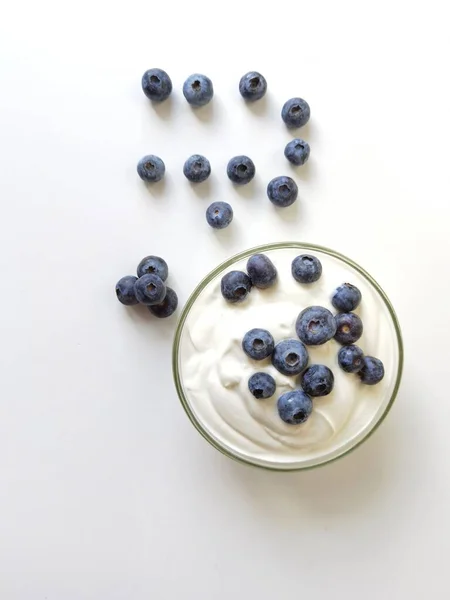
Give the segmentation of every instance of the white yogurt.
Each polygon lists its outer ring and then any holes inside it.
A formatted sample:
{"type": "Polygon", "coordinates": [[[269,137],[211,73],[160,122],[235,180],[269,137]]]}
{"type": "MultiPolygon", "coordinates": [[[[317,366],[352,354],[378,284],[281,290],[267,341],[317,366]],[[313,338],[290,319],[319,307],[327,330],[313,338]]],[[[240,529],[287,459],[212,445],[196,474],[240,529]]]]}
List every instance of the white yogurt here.
{"type": "Polygon", "coordinates": [[[278,283],[268,290],[253,289],[241,304],[229,304],[221,296],[220,285],[222,275],[231,270],[245,270],[247,259],[235,263],[207,285],[196,300],[185,321],[180,342],[179,363],[180,375],[189,407],[198,422],[218,444],[239,457],[257,464],[279,468],[304,467],[322,463],[341,454],[353,446],[373,428],[385,410],[394,389],[399,365],[399,352],[395,328],[386,304],[371,283],[356,270],[339,259],[318,251],[284,248],[266,252],[278,270],[278,283]],[[309,347],[310,364],[321,363],[331,368],[335,377],[334,390],[329,396],[314,399],[313,413],[305,424],[287,425],[279,417],[276,405],[277,399],[283,392],[299,387],[298,378],[281,375],[271,364],[270,359],[255,362],[244,354],[241,345],[245,332],[257,327],[269,330],[277,342],[285,338],[296,338],[295,322],[300,311],[309,305],[321,305],[335,312],[330,301],[333,290],[343,282],[354,283],[362,292],[362,302],[356,311],[364,323],[364,332],[358,344],[366,354],[380,358],[384,362],[385,378],[374,387],[362,384],[357,376],[343,372],[338,366],[337,355],[340,345],[333,340],[321,346],[309,347]],[[301,253],[312,253],[320,259],[324,270],[319,281],[308,285],[298,284],[291,275],[291,261],[301,253]],[[248,391],[248,378],[257,371],[265,371],[273,376],[278,387],[272,399],[256,400],[248,391]]]}

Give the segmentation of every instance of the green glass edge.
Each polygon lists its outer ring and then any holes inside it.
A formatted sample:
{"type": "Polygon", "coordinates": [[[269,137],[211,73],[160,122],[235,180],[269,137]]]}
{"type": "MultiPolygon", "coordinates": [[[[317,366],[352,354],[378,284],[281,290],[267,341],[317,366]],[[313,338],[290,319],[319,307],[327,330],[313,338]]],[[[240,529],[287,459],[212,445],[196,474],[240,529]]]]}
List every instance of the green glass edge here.
{"type": "Polygon", "coordinates": [[[402,335],[397,315],[387,295],[374,278],[355,262],[342,254],[323,246],[308,243],[292,242],[277,242],[254,247],[236,254],[217,266],[214,270],[204,277],[191,294],[182,311],[175,334],[172,355],[172,368],[175,385],[180,401],[189,419],[200,434],[215,448],[223,454],[240,463],[271,471],[283,472],[309,470],[329,464],[347,455],[356,449],[374,433],[384,420],[392,407],[398,393],[402,377],[404,357],[404,351],[402,335]],[[197,420],[190,408],[185,397],[178,368],[179,348],[183,326],[191,308],[197,298],[207,285],[221,272],[236,262],[251,256],[252,254],[286,248],[305,249],[324,253],[341,260],[355,269],[373,285],[383,300],[392,318],[397,338],[399,354],[399,364],[394,388],[389,402],[379,420],[367,434],[353,446],[341,454],[323,462],[315,465],[280,468],[274,466],[262,465],[252,462],[234,454],[221,446],[208,433],[197,420]]]}

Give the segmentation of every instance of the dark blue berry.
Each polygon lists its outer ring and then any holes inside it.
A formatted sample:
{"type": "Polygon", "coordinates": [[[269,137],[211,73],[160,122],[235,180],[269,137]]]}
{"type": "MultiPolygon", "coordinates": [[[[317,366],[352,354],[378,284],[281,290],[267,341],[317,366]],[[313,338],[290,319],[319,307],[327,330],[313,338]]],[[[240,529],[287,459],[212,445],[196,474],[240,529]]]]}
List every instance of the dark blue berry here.
{"type": "Polygon", "coordinates": [[[193,74],[187,78],[183,85],[183,93],[187,101],[190,105],[198,107],[205,105],[210,102],[214,94],[212,81],[206,76],[201,74],[193,74]]]}
{"type": "Polygon", "coordinates": [[[327,395],[332,391],[334,384],[334,376],[331,370],[327,366],[320,364],[314,364],[304,371],[301,377],[301,384],[304,391],[310,396],[315,397],[319,397],[327,395]]]}
{"type": "Polygon", "coordinates": [[[269,331],[259,328],[255,328],[246,333],[242,342],[242,347],[245,353],[251,358],[255,360],[262,360],[268,357],[272,354],[275,345],[274,340],[269,331]]]}
{"type": "Polygon", "coordinates": [[[265,399],[271,397],[275,393],[276,387],[276,383],[274,379],[270,374],[262,372],[258,372],[251,376],[248,382],[248,387],[253,396],[258,399],[265,399]]]}
{"type": "Polygon", "coordinates": [[[301,283],[308,284],[315,282],[321,277],[322,271],[322,265],[317,257],[310,255],[305,254],[298,256],[293,260],[291,268],[292,274],[295,280],[301,283]]]}
{"type": "Polygon", "coordinates": [[[139,264],[137,268],[137,274],[139,278],[146,274],[154,274],[160,277],[164,282],[168,276],[168,266],[165,260],[160,257],[151,255],[142,259],[139,264]]]}
{"type": "Polygon", "coordinates": [[[118,299],[122,304],[130,306],[133,305],[138,304],[138,301],[136,297],[134,287],[138,277],[130,276],[125,276],[118,281],[115,287],[116,293],[118,299]]]}
{"type": "Polygon", "coordinates": [[[384,368],[382,361],[377,358],[369,356],[365,356],[363,360],[363,364],[362,368],[358,374],[360,378],[362,383],[369,385],[374,385],[380,382],[383,378],[385,373],[384,368]]]}
{"type": "Polygon", "coordinates": [[[176,292],[172,288],[166,287],[166,294],[163,301],[159,304],[152,305],[148,306],[148,310],[155,316],[159,318],[166,318],[172,315],[176,311],[178,304],[178,298],[176,292]]]}
{"type": "Polygon", "coordinates": [[[233,211],[231,205],[225,202],[219,201],[218,202],[214,202],[207,208],[206,213],[206,220],[210,226],[216,229],[224,229],[230,224],[233,219],[233,211]]]}
{"type": "Polygon", "coordinates": [[[229,178],[233,183],[242,185],[247,184],[254,178],[256,170],[253,161],[248,157],[244,155],[239,155],[230,159],[227,166],[227,174],[229,178]]]}
{"type": "Polygon", "coordinates": [[[349,283],[344,283],[337,288],[333,294],[331,301],[334,307],[341,312],[349,312],[354,310],[361,303],[361,293],[357,287],[349,283]]]}
{"type": "Polygon", "coordinates": [[[308,143],[300,138],[296,138],[287,144],[284,151],[285,156],[289,161],[295,165],[299,166],[305,164],[309,158],[310,152],[310,147],[308,143]]]}
{"type": "Polygon", "coordinates": [[[187,179],[192,182],[197,183],[205,181],[209,177],[211,172],[211,168],[209,160],[205,157],[201,155],[196,154],[189,157],[184,164],[183,172],[187,179]]]}
{"type": "Polygon", "coordinates": [[[300,340],[307,345],[319,345],[323,344],[332,338],[336,332],[336,326],[335,319],[330,311],[324,307],[316,306],[312,306],[303,310],[299,315],[296,322],[296,331],[300,340]]]}
{"type": "Polygon", "coordinates": [[[362,349],[355,345],[348,345],[341,348],[338,353],[338,361],[339,365],[345,372],[350,373],[356,373],[360,371],[363,366],[363,361],[364,355],[362,349]]]}
{"type": "Polygon", "coordinates": [[[251,290],[252,284],[250,279],[247,274],[241,271],[231,271],[223,276],[221,283],[221,292],[223,296],[228,302],[234,303],[243,302],[251,290]]]}
{"type": "Polygon", "coordinates": [[[306,421],[312,413],[313,405],[311,398],[306,393],[301,390],[292,390],[281,395],[278,400],[277,403],[278,412],[281,419],[288,424],[300,424],[306,421]]]}
{"type": "Polygon", "coordinates": [[[298,193],[298,189],[297,185],[293,179],[287,176],[279,176],[270,181],[267,187],[267,193],[268,197],[273,204],[278,207],[287,207],[293,204],[297,198],[298,193]]]}
{"type": "Polygon", "coordinates": [[[260,73],[256,72],[250,72],[243,75],[239,83],[239,90],[243,98],[248,101],[255,101],[261,99],[265,94],[267,90],[267,84],[266,80],[260,73]]]}
{"type": "Polygon", "coordinates": [[[281,116],[286,125],[290,128],[298,128],[303,126],[310,120],[310,108],[307,102],[301,98],[292,98],[285,102],[282,109],[281,116]]]}
{"type": "Polygon", "coordinates": [[[146,71],[142,77],[142,88],[146,96],[153,101],[159,102],[165,100],[170,94],[172,90],[172,83],[170,77],[164,70],[155,68],[146,71]]]}
{"type": "Polygon", "coordinates": [[[281,341],[276,345],[272,354],[272,364],[278,371],[285,375],[296,375],[302,372],[308,364],[309,356],[305,346],[300,341],[293,339],[287,339],[281,341]]]}
{"type": "Polygon", "coordinates": [[[135,283],[135,291],[136,297],[140,303],[147,305],[159,304],[163,301],[166,294],[166,287],[161,278],[154,274],[146,274],[139,278],[135,283]]]}
{"type": "Polygon", "coordinates": [[[335,340],[343,345],[347,345],[354,344],[361,336],[363,332],[363,324],[359,316],[354,313],[340,313],[335,316],[336,327],[335,340]]]}
{"type": "Polygon", "coordinates": [[[153,183],[159,181],[163,178],[165,171],[165,165],[161,158],[154,155],[145,155],[139,162],[137,166],[137,171],[141,179],[146,182],[151,182],[153,183]]]}
{"type": "Polygon", "coordinates": [[[266,289],[273,285],[277,279],[277,271],[271,260],[265,254],[255,254],[248,259],[247,266],[247,272],[254,286],[261,289],[266,289]]]}

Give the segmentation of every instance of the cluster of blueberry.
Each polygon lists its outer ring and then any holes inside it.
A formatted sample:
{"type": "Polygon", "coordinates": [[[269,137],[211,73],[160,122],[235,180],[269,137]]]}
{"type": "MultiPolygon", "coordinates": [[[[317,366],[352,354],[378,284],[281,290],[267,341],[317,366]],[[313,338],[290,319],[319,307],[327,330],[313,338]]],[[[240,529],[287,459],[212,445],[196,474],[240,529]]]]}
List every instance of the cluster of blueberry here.
{"type": "MultiPolygon", "coordinates": [[[[150,69],[142,76],[142,88],[146,97],[155,102],[165,101],[172,92],[172,82],[168,74],[160,69],[150,69]]],[[[193,74],[184,82],[183,93],[188,103],[196,107],[205,105],[213,98],[214,91],[211,79],[201,74],[193,74]]],[[[267,187],[267,195],[271,202],[278,207],[287,207],[294,203],[298,194],[298,187],[294,180],[287,176],[279,176],[271,180],[267,187]]],[[[287,101],[282,108],[281,115],[283,120],[289,128],[299,128],[306,124],[310,117],[310,107],[306,101],[297,97],[287,101]]],[[[232,182],[239,185],[246,185],[254,178],[256,170],[253,162],[248,156],[240,155],[230,159],[227,166],[227,175],[232,182]]],[[[261,99],[267,91],[267,81],[259,72],[249,72],[242,77],[239,83],[239,91],[244,99],[251,102],[261,99]]],[[[194,183],[204,182],[211,174],[211,166],[209,160],[204,156],[196,154],[188,158],[184,164],[183,171],[187,179],[194,183]]],[[[165,173],[165,165],[162,159],[155,155],[146,155],[138,162],[137,171],[143,181],[153,183],[161,180],[165,173]]],[[[233,209],[227,202],[215,202],[207,208],[206,217],[208,224],[213,228],[222,229],[228,226],[233,218],[233,209]]],[[[305,141],[297,137],[287,144],[284,151],[286,158],[295,165],[302,165],[308,160],[310,153],[310,145],[305,141]]]]}
{"type": "Polygon", "coordinates": [[[178,305],[178,298],[176,292],[165,284],[169,274],[168,266],[165,260],[157,256],[147,256],[140,261],[137,268],[137,276],[125,276],[118,281],[115,288],[118,300],[123,304],[129,306],[139,304],[145,305],[152,314],[159,318],[165,318],[171,316],[175,311],[178,305]]]}
{"type": "MultiPolygon", "coordinates": [[[[311,398],[328,395],[334,387],[334,375],[326,365],[315,364],[307,368],[309,356],[306,346],[322,345],[333,338],[343,346],[338,352],[338,364],[346,373],[357,373],[364,384],[375,385],[384,377],[384,365],[379,359],[365,355],[355,343],[361,337],[363,330],[361,319],[353,311],[361,301],[361,294],[357,287],[345,282],[335,290],[330,301],[339,313],[334,316],[326,307],[310,306],[300,312],[295,326],[298,339],[285,339],[276,343],[269,331],[257,328],[246,333],[242,343],[243,350],[252,359],[261,360],[271,357],[272,365],[281,373],[288,376],[300,375],[300,388],[281,394],[277,403],[280,418],[288,424],[300,424],[307,420],[312,411],[313,405],[311,398]]],[[[250,257],[247,264],[247,273],[240,271],[230,271],[221,279],[221,291],[224,298],[231,303],[243,302],[253,287],[264,289],[271,287],[277,280],[277,271],[271,260],[263,254],[257,254],[250,257]]],[[[322,266],[317,257],[305,254],[294,258],[291,267],[292,276],[301,284],[312,284],[322,276],[322,266]]],[[[276,386],[274,378],[266,372],[258,372],[250,377],[248,384],[250,392],[258,399],[271,397],[275,392],[276,386]]]]}

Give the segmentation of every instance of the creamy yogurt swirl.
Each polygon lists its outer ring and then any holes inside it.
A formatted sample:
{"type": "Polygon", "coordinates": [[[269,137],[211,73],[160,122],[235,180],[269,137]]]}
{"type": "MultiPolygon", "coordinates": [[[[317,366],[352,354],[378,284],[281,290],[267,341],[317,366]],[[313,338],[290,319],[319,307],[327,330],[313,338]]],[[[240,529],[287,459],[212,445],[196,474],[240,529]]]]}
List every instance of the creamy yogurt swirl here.
{"type": "Polygon", "coordinates": [[[214,440],[234,455],[260,465],[286,469],[319,464],[341,454],[354,445],[375,425],[385,410],[394,389],[399,365],[399,353],[396,333],[392,318],[384,301],[372,284],[354,268],[343,261],[326,253],[295,248],[281,248],[266,252],[278,270],[278,281],[272,288],[265,290],[253,289],[245,301],[239,304],[228,304],[221,295],[220,282],[224,272],[236,269],[245,271],[247,259],[236,262],[207,285],[200,294],[187,315],[180,340],[179,357],[180,376],[187,402],[195,418],[214,440]],[[301,310],[310,305],[321,305],[335,312],[330,301],[333,290],[343,282],[354,283],[362,292],[362,301],[356,312],[364,322],[364,332],[358,344],[366,354],[381,358],[385,367],[385,378],[374,387],[362,384],[357,376],[343,372],[338,366],[337,355],[340,345],[333,340],[321,346],[308,348],[310,364],[321,363],[331,368],[335,377],[334,390],[329,396],[314,399],[313,413],[305,424],[287,425],[279,417],[276,405],[277,399],[283,392],[299,387],[299,378],[283,376],[271,364],[270,359],[255,361],[245,356],[241,344],[246,331],[257,327],[269,330],[277,342],[286,338],[296,338],[295,321],[301,310]],[[295,281],[291,273],[291,261],[301,253],[311,253],[318,257],[323,267],[322,277],[316,283],[305,285],[295,281]],[[265,371],[273,376],[278,387],[272,399],[256,400],[248,390],[248,378],[257,371],[265,371]]]}

